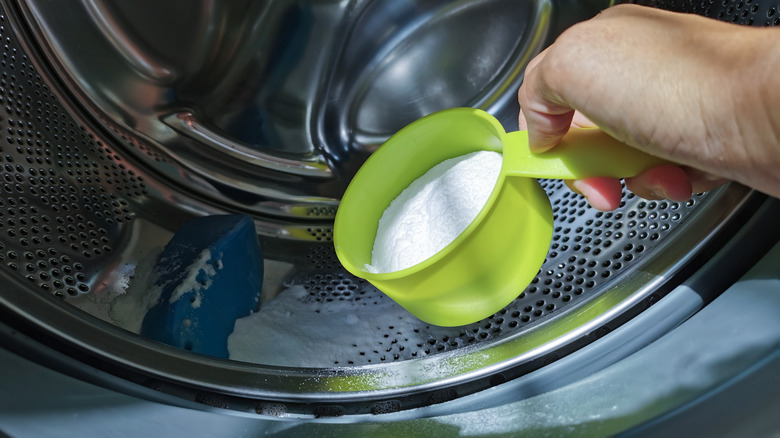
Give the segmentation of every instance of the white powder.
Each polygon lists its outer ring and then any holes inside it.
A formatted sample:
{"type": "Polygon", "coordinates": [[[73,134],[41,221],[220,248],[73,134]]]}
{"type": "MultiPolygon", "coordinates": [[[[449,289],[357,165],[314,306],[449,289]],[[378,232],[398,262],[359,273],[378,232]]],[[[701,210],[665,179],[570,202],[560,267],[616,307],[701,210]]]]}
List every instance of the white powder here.
{"type": "MultiPolygon", "coordinates": [[[[423,333],[416,331],[422,322],[406,312],[396,303],[381,293],[362,295],[357,299],[329,302],[318,302],[304,286],[295,285],[285,288],[273,299],[263,304],[257,312],[236,321],[233,332],[228,339],[229,359],[267,365],[298,367],[323,367],[361,365],[368,364],[367,359],[373,357],[373,363],[381,362],[379,356],[386,353],[392,360],[392,353],[387,353],[386,349],[394,345],[395,340],[409,346],[426,345],[429,339],[437,339],[451,334],[451,329],[432,326],[423,333]]],[[[451,342],[466,343],[462,338],[450,338],[451,342]]]]}
{"type": "Polygon", "coordinates": [[[158,260],[157,254],[162,253],[162,248],[155,253],[141,260],[136,267],[135,271],[129,282],[125,293],[116,297],[112,302],[109,314],[111,318],[118,326],[135,333],[140,333],[146,313],[159,302],[163,289],[169,285],[156,283],[162,276],[185,269],[186,275],[174,289],[168,303],[174,303],[189,291],[196,291],[195,299],[189,303],[194,309],[201,306],[203,292],[210,287],[217,272],[222,267],[221,252],[215,259],[209,249],[203,250],[189,266],[183,267],[180,260],[158,260]],[[198,281],[198,275],[202,270],[206,276],[205,282],[198,281]]]}
{"type": "MultiPolygon", "coordinates": [[[[221,259],[222,255],[221,252],[215,261],[212,261],[212,252],[208,249],[204,249],[192,263],[186,269],[186,275],[171,293],[169,303],[173,304],[185,294],[191,291],[195,292],[195,300],[191,302],[192,308],[199,308],[202,300],[202,292],[208,289],[213,283],[213,279],[217,274],[217,269],[222,269],[223,264],[221,259]],[[202,270],[205,275],[206,279],[202,282],[197,279],[202,270]]],[[[166,265],[167,261],[161,260],[160,265],[166,265]]],[[[168,272],[176,272],[170,268],[168,272]]],[[[177,265],[174,269],[180,269],[177,265]]]]}
{"type": "Polygon", "coordinates": [[[162,291],[161,287],[152,285],[156,277],[155,270],[156,262],[162,252],[162,248],[154,248],[152,252],[139,260],[129,279],[125,293],[117,296],[111,303],[109,314],[111,319],[118,326],[135,333],[140,333],[143,320],[148,310],[156,304],[160,297],[162,291]]]}
{"type": "Polygon", "coordinates": [[[372,254],[372,263],[365,268],[371,273],[393,272],[413,266],[431,257],[448,245],[472,222],[487,201],[498,179],[502,162],[502,154],[490,151],[479,151],[444,161],[435,166],[407,187],[387,208],[380,219],[372,254]]]}

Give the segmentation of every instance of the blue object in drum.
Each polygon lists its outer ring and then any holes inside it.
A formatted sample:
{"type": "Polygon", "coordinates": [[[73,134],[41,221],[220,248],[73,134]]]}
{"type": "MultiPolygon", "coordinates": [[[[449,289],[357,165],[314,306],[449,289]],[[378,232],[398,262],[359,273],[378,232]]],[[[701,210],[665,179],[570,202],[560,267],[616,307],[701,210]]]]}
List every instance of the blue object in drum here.
{"type": "Polygon", "coordinates": [[[190,351],[221,358],[228,358],[227,339],[234,327],[235,320],[248,315],[258,306],[263,276],[263,257],[252,218],[244,215],[215,215],[197,218],[188,222],[178,230],[166,246],[155,267],[156,279],[153,286],[162,290],[157,304],[149,310],[143,321],[141,334],[161,342],[190,351]]]}

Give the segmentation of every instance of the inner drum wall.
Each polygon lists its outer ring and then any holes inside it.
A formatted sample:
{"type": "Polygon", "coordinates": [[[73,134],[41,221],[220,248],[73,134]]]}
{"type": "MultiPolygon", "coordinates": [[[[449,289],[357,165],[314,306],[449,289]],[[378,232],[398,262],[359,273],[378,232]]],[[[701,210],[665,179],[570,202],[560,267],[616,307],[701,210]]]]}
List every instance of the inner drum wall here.
{"type": "MultiPolygon", "coordinates": [[[[4,5],[0,15],[0,165],[3,169],[0,208],[0,275],[25,278],[32,294],[52,294],[102,319],[109,319],[107,309],[114,292],[111,287],[127,280],[122,266],[144,257],[143,250],[166,240],[178,219],[177,202],[193,202],[125,154],[135,148],[146,154],[157,154],[148,144],[119,129],[110,130],[111,122],[99,123],[69,101],[54,73],[32,54],[30,41],[16,39],[4,5]]],[[[329,361],[314,366],[347,366],[392,363],[464,351],[523,333],[582,302],[626,282],[658,259],[658,253],[672,247],[683,252],[696,246],[695,230],[706,236],[706,227],[688,225],[703,223],[712,228],[740,202],[746,191],[734,186],[696,197],[686,203],[645,201],[626,193],[624,205],[617,212],[603,213],[590,209],[584,199],[571,193],[561,181],[541,181],[553,205],[556,226],[548,259],[531,285],[510,306],[479,323],[447,329],[428,326],[405,313],[370,285],[343,271],[333,253],[329,224],[308,229],[309,240],[281,245],[265,237],[266,253],[277,261],[295,266],[281,278],[285,285],[302,290],[296,318],[316,318],[324,315],[360,314],[365,306],[377,306],[394,319],[360,335],[366,342],[345,344],[329,361]]],[[[714,2],[656,1],[651,4],[668,9],[693,12],[755,26],[780,24],[780,3],[747,0],[738,2],[714,2]]],[[[645,296],[636,311],[653,304],[662,296],[663,291],[645,296]]],[[[554,353],[537,359],[534,366],[541,366],[557,357],[554,353]]],[[[593,332],[588,341],[604,335],[610,328],[605,326],[593,332]]],[[[503,377],[498,375],[487,384],[500,383],[503,377]]],[[[216,378],[217,372],[203,378],[216,378]]],[[[285,324],[296,325],[293,318],[285,324]]]]}

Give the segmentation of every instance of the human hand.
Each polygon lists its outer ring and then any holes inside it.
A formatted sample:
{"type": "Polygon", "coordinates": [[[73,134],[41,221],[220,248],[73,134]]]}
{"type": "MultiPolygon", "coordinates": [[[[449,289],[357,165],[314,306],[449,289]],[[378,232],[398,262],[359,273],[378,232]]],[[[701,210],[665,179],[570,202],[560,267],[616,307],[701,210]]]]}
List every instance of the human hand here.
{"type": "MultiPolygon", "coordinates": [[[[685,200],[694,192],[707,191],[729,180],[735,180],[775,196],[780,195],[780,125],[780,88],[775,72],[780,66],[779,29],[758,29],[728,24],[701,17],[630,5],[622,5],[608,9],[593,19],[574,26],[563,33],[555,43],[529,63],[518,96],[521,106],[520,129],[528,129],[532,149],[541,152],[554,146],[571,126],[597,126],[624,143],[679,164],[659,166],[626,181],[627,188],[643,198],[685,200]]],[[[585,195],[593,206],[602,210],[612,210],[619,205],[621,193],[620,181],[608,178],[591,178],[567,183],[571,188],[585,195]]]]}
{"type": "MultiPolygon", "coordinates": [[[[694,182],[700,191],[706,191],[725,183],[725,179],[712,176],[689,167],[683,167],[669,164],[654,167],[635,177],[625,178],[625,183],[628,190],[645,199],[651,200],[668,199],[676,201],[687,201],[692,195],[694,182]]],[[[584,196],[593,207],[602,211],[610,211],[618,208],[622,195],[622,187],[618,179],[606,177],[592,177],[584,179],[564,181],[569,189],[584,196]]],[[[576,128],[591,128],[597,126],[581,113],[576,110],[570,126],[576,128]]],[[[528,129],[522,111],[519,118],[520,129],[528,129]]]]}

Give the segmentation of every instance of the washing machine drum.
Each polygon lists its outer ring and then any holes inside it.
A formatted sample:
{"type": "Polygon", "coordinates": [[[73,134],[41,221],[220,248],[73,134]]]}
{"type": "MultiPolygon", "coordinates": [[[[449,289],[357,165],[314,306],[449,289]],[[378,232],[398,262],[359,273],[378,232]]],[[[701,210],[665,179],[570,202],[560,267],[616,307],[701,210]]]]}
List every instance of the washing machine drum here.
{"type": "MultiPolygon", "coordinates": [[[[621,208],[609,213],[596,211],[558,180],[541,180],[554,209],[554,234],[547,258],[531,284],[508,306],[482,321],[459,327],[436,327],[416,319],[370,284],[345,272],[333,254],[332,225],[339,198],[358,167],[385,139],[406,124],[433,111],[455,106],[481,107],[497,116],[509,130],[517,129],[515,95],[525,63],[571,24],[594,16],[609,1],[312,2],[72,2],[66,9],[53,0],[3,1],[0,13],[0,121],[4,195],[0,203],[0,301],[6,344],[45,363],[94,380],[100,369],[101,383],[164,398],[258,416],[320,417],[387,413],[438,404],[491,388],[546,366],[595,341],[660,301],[725,242],[765,198],[735,183],[683,202],[645,201],[625,191],[621,208]],[[198,354],[139,335],[137,305],[149,290],[148,275],[164,246],[182,225],[195,217],[227,213],[251,214],[263,253],[263,292],[253,314],[238,320],[227,359],[198,354]]],[[[758,25],[772,19],[758,1],[730,9],[715,3],[697,12],[758,25]]]]}

